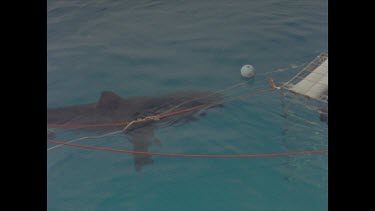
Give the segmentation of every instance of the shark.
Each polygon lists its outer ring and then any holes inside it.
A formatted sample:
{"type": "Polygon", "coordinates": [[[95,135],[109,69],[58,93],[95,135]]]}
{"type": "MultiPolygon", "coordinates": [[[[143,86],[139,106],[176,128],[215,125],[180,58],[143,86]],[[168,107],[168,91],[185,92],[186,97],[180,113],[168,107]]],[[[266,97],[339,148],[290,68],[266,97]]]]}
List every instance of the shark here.
{"type": "MultiPolygon", "coordinates": [[[[133,146],[134,151],[148,152],[149,147],[153,144],[160,145],[160,141],[154,135],[154,130],[161,127],[184,124],[191,121],[195,121],[204,116],[206,116],[207,110],[212,108],[223,107],[223,103],[216,103],[223,100],[223,95],[219,93],[204,91],[184,91],[174,92],[158,96],[133,96],[124,98],[111,91],[102,91],[97,102],[54,108],[47,108],[47,124],[72,125],[114,124],[122,122],[129,122],[175,111],[179,111],[198,106],[202,106],[214,103],[216,105],[201,109],[195,110],[159,119],[131,124],[122,132],[129,138],[127,138],[133,146]]],[[[147,154],[133,154],[134,165],[135,171],[140,171],[146,165],[154,163],[152,156],[147,154]]],[[[95,128],[81,128],[81,130],[102,131],[107,128],[93,127],[95,128]]],[[[119,130],[124,129],[125,125],[111,127],[111,130],[115,129],[119,130]]],[[[55,135],[50,132],[47,138],[52,137],[55,135]]]]}

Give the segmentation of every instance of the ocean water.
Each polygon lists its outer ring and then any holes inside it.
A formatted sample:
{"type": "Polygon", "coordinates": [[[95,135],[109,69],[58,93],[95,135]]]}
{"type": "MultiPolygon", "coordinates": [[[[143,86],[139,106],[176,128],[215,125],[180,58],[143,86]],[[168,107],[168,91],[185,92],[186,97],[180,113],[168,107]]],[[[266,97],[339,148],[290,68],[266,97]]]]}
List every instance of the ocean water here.
{"type": "MultiPolygon", "coordinates": [[[[278,83],[285,82],[298,72],[303,66],[321,53],[328,51],[328,0],[240,0],[232,1],[162,0],[158,1],[144,0],[48,0],[47,5],[47,99],[48,107],[58,107],[96,101],[103,90],[110,90],[122,96],[158,95],[181,90],[196,90],[213,91],[225,88],[243,81],[240,75],[241,66],[252,63],[258,74],[254,80],[227,93],[231,96],[268,89],[268,78],[272,77],[278,83]],[[289,68],[284,71],[261,75],[284,68],[289,68]]],[[[154,156],[154,163],[143,168],[141,172],[134,171],[132,155],[62,146],[47,152],[47,206],[49,211],[102,210],[153,211],[185,210],[210,211],[248,210],[271,211],[313,211],[328,210],[328,153],[282,157],[271,157],[228,159],[161,157],[154,156]]],[[[209,110],[208,115],[198,120],[177,126],[165,127],[155,131],[157,138],[161,140],[161,146],[154,145],[149,150],[155,152],[205,154],[252,154],[328,149],[327,124],[319,121],[319,114],[311,108],[311,102],[298,96],[276,91],[229,102],[222,108],[209,110]]],[[[107,138],[84,140],[76,143],[130,150],[132,146],[124,135],[118,134],[107,138]]],[[[56,141],[66,141],[88,135],[82,132],[56,129],[56,141]]],[[[48,142],[47,147],[54,146],[48,142]]]]}

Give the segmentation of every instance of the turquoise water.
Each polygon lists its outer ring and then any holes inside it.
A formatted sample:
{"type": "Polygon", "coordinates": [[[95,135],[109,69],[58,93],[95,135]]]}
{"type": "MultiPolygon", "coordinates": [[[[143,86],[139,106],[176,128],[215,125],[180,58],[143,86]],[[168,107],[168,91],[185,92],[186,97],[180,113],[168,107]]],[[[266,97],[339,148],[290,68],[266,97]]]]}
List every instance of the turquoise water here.
{"type": "MultiPolygon", "coordinates": [[[[286,81],[299,71],[301,67],[264,76],[260,74],[283,68],[303,64],[310,61],[322,52],[327,52],[328,45],[327,0],[318,0],[214,1],[152,1],[132,0],[128,1],[103,0],[99,1],[48,1],[47,46],[48,61],[47,65],[48,107],[56,107],[96,101],[103,90],[111,90],[122,96],[159,95],[178,90],[218,90],[243,81],[240,75],[240,68],[247,63],[255,66],[258,75],[254,81],[229,93],[235,95],[268,88],[268,77],[273,77],[277,83],[286,81]]],[[[300,155],[296,156],[242,159],[214,159],[154,157],[154,164],[145,166],[141,172],[136,172],[133,167],[133,159],[131,155],[67,147],[60,147],[47,152],[47,196],[48,210],[127,210],[131,211],[156,210],[166,211],[173,210],[273,210],[327,210],[327,183],[328,171],[327,154],[300,155]]],[[[273,92],[227,103],[224,108],[208,110],[208,115],[196,121],[178,126],[165,127],[155,131],[157,138],[161,140],[162,146],[151,146],[150,151],[177,153],[226,154],[269,153],[318,149],[328,149],[327,125],[319,121],[319,114],[305,107],[310,102],[295,96],[285,96],[285,93],[273,92]]],[[[131,145],[122,134],[105,138],[76,142],[104,147],[131,149],[131,145]]],[[[56,140],[67,141],[89,134],[70,130],[57,130],[56,140]]]]}

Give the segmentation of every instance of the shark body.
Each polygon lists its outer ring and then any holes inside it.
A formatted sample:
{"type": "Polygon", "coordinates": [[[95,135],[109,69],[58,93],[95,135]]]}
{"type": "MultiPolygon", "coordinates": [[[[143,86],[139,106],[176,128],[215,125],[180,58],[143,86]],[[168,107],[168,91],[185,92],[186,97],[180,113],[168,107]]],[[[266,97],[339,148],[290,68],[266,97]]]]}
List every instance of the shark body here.
{"type": "MultiPolygon", "coordinates": [[[[59,108],[51,108],[47,109],[47,124],[73,125],[109,124],[124,122],[130,122],[134,120],[161,114],[171,111],[175,111],[213,103],[222,100],[222,95],[210,92],[177,92],[164,95],[158,97],[148,96],[139,96],[124,98],[110,91],[103,91],[98,101],[93,103],[83,104],[59,108]]],[[[150,121],[132,124],[124,131],[130,138],[134,151],[138,151],[147,152],[149,147],[158,140],[154,136],[154,129],[161,126],[181,124],[194,120],[206,114],[199,110],[197,111],[191,111],[181,114],[164,118],[157,121],[150,121]]],[[[133,154],[135,171],[140,171],[144,165],[153,163],[151,156],[146,154],[133,154]]],[[[103,128],[92,128],[88,130],[103,130],[103,128]]],[[[118,126],[118,129],[122,129],[126,126],[118,126]]],[[[210,108],[223,106],[219,104],[210,108]]]]}

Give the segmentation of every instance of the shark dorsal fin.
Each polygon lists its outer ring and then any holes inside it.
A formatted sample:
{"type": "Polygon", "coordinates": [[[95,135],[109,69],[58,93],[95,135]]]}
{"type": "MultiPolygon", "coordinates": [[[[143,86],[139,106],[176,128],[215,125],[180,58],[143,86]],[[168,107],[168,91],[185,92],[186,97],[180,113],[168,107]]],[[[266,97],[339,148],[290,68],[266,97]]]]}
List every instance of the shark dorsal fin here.
{"type": "Polygon", "coordinates": [[[122,100],[122,98],[114,93],[110,91],[103,91],[101,94],[100,98],[97,104],[97,108],[102,109],[112,109],[117,107],[122,100]]]}

